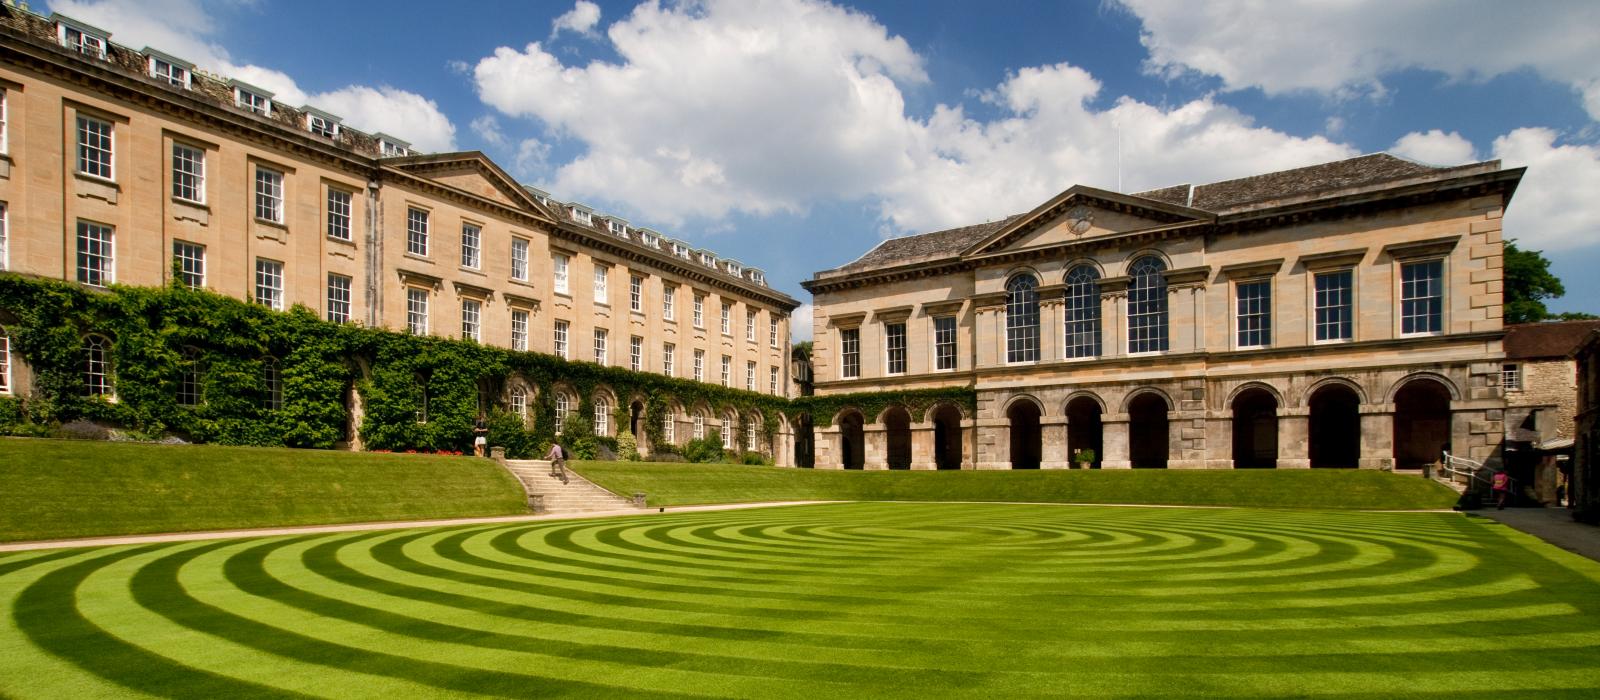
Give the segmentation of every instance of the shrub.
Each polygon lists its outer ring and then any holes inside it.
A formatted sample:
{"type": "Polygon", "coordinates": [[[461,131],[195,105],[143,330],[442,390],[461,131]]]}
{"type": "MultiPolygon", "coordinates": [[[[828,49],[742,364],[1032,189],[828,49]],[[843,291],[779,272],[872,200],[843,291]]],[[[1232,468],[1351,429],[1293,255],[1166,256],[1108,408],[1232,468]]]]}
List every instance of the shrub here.
{"type": "Polygon", "coordinates": [[[488,422],[488,442],[491,447],[497,446],[504,447],[508,459],[526,459],[536,457],[542,457],[544,453],[538,451],[538,441],[533,432],[526,429],[523,419],[516,414],[496,409],[490,412],[488,422]]]}
{"type": "Polygon", "coordinates": [[[691,441],[684,445],[683,456],[687,461],[697,463],[718,463],[726,461],[722,444],[720,439],[716,437],[706,437],[701,439],[691,441]]]}
{"type": "Polygon", "coordinates": [[[616,452],[621,459],[628,461],[640,461],[640,456],[638,453],[634,435],[629,431],[623,430],[616,439],[616,452]]]}
{"type": "Polygon", "coordinates": [[[740,459],[741,463],[745,465],[769,465],[772,463],[759,452],[745,452],[740,459]]]}

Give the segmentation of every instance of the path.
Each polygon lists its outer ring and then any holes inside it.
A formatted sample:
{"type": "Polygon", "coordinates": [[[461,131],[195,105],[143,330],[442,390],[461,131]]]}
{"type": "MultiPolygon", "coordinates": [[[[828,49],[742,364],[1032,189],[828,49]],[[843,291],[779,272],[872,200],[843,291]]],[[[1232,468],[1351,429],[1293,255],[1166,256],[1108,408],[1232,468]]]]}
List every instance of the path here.
{"type": "Polygon", "coordinates": [[[1513,508],[1501,510],[1486,508],[1471,513],[1495,520],[1508,526],[1539,538],[1558,547],[1600,562],[1600,527],[1579,523],[1572,520],[1571,511],[1564,508],[1513,508]]]}

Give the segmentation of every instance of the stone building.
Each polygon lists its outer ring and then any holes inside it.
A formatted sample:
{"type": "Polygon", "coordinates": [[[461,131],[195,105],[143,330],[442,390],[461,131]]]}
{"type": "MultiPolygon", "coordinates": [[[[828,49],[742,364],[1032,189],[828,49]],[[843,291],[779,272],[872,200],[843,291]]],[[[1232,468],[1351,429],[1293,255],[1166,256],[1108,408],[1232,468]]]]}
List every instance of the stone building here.
{"type": "MultiPolygon", "coordinates": [[[[789,314],[799,303],[768,286],[762,271],[519,183],[480,152],[421,154],[394,136],[363,133],[313,105],[283,105],[264,89],[218,76],[153,48],[135,49],[111,43],[111,32],[59,15],[44,17],[7,4],[0,15],[0,269],[94,286],[186,284],[282,309],[301,303],[330,320],[458,338],[783,396],[789,395],[789,314]]],[[[11,359],[0,308],[0,357],[6,393],[26,393],[27,368],[11,359]]],[[[699,421],[718,429],[727,418],[717,407],[676,407],[682,443],[699,421]]],[[[641,397],[607,397],[642,407],[641,397]]],[[[522,387],[520,391],[560,391],[559,387],[522,387]]]]}
{"type": "Polygon", "coordinates": [[[1592,333],[1580,343],[1572,355],[1577,368],[1578,398],[1574,424],[1575,438],[1573,471],[1568,497],[1576,519],[1592,524],[1600,524],[1600,333],[1592,333]]]}
{"type": "Polygon", "coordinates": [[[1555,503],[1558,470],[1570,473],[1578,395],[1577,366],[1572,354],[1579,344],[1600,328],[1600,321],[1587,320],[1513,325],[1506,327],[1501,383],[1506,402],[1504,447],[1504,463],[1517,483],[1527,486],[1531,496],[1544,503],[1555,503]]]}
{"type": "Polygon", "coordinates": [[[1379,153],[1321,165],[1203,185],[1180,185],[1132,195],[1075,185],[1029,212],[987,223],[884,241],[851,263],[818,273],[802,285],[814,295],[814,369],[818,396],[963,386],[977,392],[975,415],[949,403],[915,414],[897,405],[870,416],[848,406],[831,416],[817,416],[816,464],[834,468],[1068,468],[1078,458],[1102,468],[1358,467],[1408,469],[1435,461],[1445,449],[1479,460],[1496,460],[1502,435],[1502,215],[1523,173],[1494,161],[1440,169],[1379,153]]]}

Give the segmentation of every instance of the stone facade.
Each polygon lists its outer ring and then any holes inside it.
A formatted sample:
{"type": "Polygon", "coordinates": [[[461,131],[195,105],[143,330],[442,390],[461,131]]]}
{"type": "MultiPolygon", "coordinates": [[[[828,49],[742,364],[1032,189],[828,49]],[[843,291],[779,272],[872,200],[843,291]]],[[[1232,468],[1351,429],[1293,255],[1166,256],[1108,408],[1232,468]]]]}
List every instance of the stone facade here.
{"type": "MultiPolygon", "coordinates": [[[[238,106],[230,82],[187,66],[180,81],[156,76],[158,53],[105,43],[104,50],[69,51],[58,30],[71,18],[45,18],[9,5],[0,8],[0,88],[5,117],[0,142],[0,203],[5,221],[0,270],[94,284],[168,285],[179,249],[198,260],[194,286],[283,308],[299,303],[336,320],[452,337],[658,373],[669,374],[782,396],[791,395],[789,314],[799,302],[767,286],[762,272],[521,185],[481,153],[415,154],[395,139],[339,125],[332,135],[310,130],[318,110],[275,104],[263,115],[238,106]],[[83,164],[84,122],[108,130],[107,168],[83,164]],[[106,232],[108,260],[91,264],[105,279],[85,274],[84,225],[106,232]],[[597,352],[597,334],[604,334],[605,353],[597,352]],[[697,354],[703,371],[693,376],[697,354]]],[[[27,368],[13,363],[9,392],[27,392],[27,368]]]]}
{"type": "Polygon", "coordinates": [[[1127,195],[1077,185],[1028,213],[990,224],[887,241],[854,263],[819,273],[804,285],[815,297],[813,361],[818,395],[968,385],[978,392],[978,412],[944,424],[962,439],[935,447],[933,410],[908,427],[890,427],[880,415],[836,420],[817,435],[817,466],[890,468],[888,444],[911,442],[910,468],[1071,468],[1080,450],[1092,449],[1100,467],[1230,468],[1234,466],[1408,468],[1436,460],[1445,448],[1481,461],[1497,459],[1505,407],[1501,392],[1501,216],[1522,171],[1490,162],[1448,169],[1428,168],[1383,154],[1237,181],[1127,195]]]}
{"type": "Polygon", "coordinates": [[[1575,424],[1574,466],[1568,497],[1576,519],[1593,524],[1600,523],[1600,332],[1589,336],[1572,354],[1578,371],[1578,400],[1575,424]]]}

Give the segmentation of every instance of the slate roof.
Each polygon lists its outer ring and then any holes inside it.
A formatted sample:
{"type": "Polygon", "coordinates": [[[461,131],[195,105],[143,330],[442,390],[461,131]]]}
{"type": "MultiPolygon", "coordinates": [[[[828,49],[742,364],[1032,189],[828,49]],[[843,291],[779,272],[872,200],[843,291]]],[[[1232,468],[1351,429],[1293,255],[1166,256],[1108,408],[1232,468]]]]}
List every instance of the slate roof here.
{"type": "MultiPolygon", "coordinates": [[[[1222,214],[1258,209],[1288,200],[1306,199],[1374,187],[1396,185],[1406,181],[1424,181],[1499,169],[1498,160],[1444,168],[1425,165],[1384,153],[1377,153],[1339,161],[1196,186],[1184,184],[1136,193],[1131,196],[1222,214]]],[[[1021,214],[997,221],[886,240],[859,258],[845,265],[817,274],[820,278],[952,257],[1002,228],[1021,214]]]]}
{"type": "Polygon", "coordinates": [[[1576,349],[1579,344],[1600,328],[1600,320],[1582,320],[1576,321],[1534,323],[1507,325],[1503,348],[1508,360],[1524,360],[1544,358],[1564,358],[1576,349]]]}

